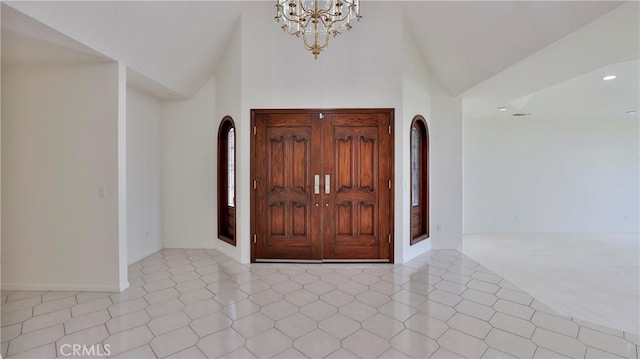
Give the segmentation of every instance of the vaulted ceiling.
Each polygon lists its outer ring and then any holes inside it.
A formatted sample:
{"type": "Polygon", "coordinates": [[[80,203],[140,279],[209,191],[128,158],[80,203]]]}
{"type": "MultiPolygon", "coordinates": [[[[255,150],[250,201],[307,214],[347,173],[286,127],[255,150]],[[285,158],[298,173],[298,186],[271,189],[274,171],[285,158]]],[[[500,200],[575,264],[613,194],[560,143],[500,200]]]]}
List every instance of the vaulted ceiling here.
{"type": "Polygon", "coordinates": [[[404,13],[414,33],[420,47],[428,63],[444,84],[454,95],[458,95],[523,59],[618,6],[621,2],[531,1],[483,1],[463,2],[418,1],[403,4],[404,13]]]}
{"type": "MultiPolygon", "coordinates": [[[[513,102],[541,90],[612,64],[638,58],[637,3],[609,1],[412,1],[393,3],[399,6],[424,56],[425,63],[452,95],[470,99],[470,103],[482,101],[487,110],[496,104],[513,102]],[[565,47],[585,39],[570,40],[577,30],[597,26],[598,19],[616,11],[621,6],[633,6],[629,24],[620,24],[622,35],[615,35],[615,31],[593,31],[583,36],[592,36],[592,46],[609,45],[608,51],[617,52],[603,60],[565,56],[553,46],[564,41],[565,47]],[[550,70],[548,74],[543,73],[545,67],[555,65],[564,72],[550,70]]],[[[3,4],[3,50],[11,50],[4,61],[24,61],[30,57],[28,42],[52,43],[76,50],[83,50],[93,61],[108,58],[117,59],[132,69],[133,77],[150,79],[166,91],[168,97],[190,97],[213,75],[232,33],[236,29],[243,7],[252,6],[253,2],[245,1],[158,2],[148,1],[114,2],[109,1],[43,2],[10,2],[3,4]],[[41,25],[23,25],[29,22],[24,13],[67,36],[54,37],[41,25]]],[[[47,48],[46,52],[65,59],[65,53],[47,48]]],[[[366,20],[367,1],[362,1],[362,13],[366,20]]]]}

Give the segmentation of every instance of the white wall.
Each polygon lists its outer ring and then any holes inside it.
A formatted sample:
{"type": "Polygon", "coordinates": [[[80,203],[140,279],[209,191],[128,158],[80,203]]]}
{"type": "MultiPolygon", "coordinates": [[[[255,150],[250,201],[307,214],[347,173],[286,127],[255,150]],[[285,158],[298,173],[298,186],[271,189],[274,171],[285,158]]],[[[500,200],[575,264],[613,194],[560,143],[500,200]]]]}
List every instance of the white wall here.
{"type": "MultiPolygon", "coordinates": [[[[433,230],[429,229],[430,238],[410,246],[410,204],[411,193],[410,184],[411,180],[410,135],[412,120],[417,115],[421,115],[426,119],[430,132],[434,120],[431,114],[431,95],[429,87],[429,75],[425,65],[424,59],[418,48],[412,30],[404,23],[403,34],[403,117],[399,123],[401,127],[396,129],[396,150],[402,160],[396,164],[397,182],[398,187],[396,193],[401,193],[401,207],[395,210],[401,212],[402,222],[396,224],[401,232],[400,240],[395,243],[405,261],[429,250],[436,236],[433,230]]],[[[433,199],[429,197],[430,217],[433,217],[435,210],[432,205],[433,199]]],[[[434,174],[430,172],[430,181],[434,174]]],[[[430,219],[430,224],[435,223],[430,219]]],[[[434,192],[431,188],[430,194],[434,192]]]]}
{"type": "Polygon", "coordinates": [[[118,257],[119,287],[120,291],[124,290],[129,287],[128,276],[128,262],[127,258],[128,250],[128,242],[127,238],[128,234],[127,213],[128,206],[127,195],[127,69],[125,64],[119,62],[117,65],[117,167],[117,180],[118,186],[117,191],[118,245],[118,257]]]}
{"type": "Polygon", "coordinates": [[[272,18],[263,14],[273,10],[273,4],[267,2],[256,3],[242,13],[242,85],[244,120],[249,124],[249,109],[256,108],[375,107],[400,108],[402,104],[401,96],[402,86],[402,16],[399,9],[388,3],[367,3],[366,20],[353,24],[353,30],[331,39],[329,47],[315,61],[311,52],[304,49],[302,39],[285,33],[272,18]]]}
{"type": "Polygon", "coordinates": [[[133,263],[157,251],[162,248],[161,227],[161,139],[160,100],[128,85],[127,90],[127,216],[128,265],[133,263]]]}
{"type": "Polygon", "coordinates": [[[240,23],[238,22],[236,31],[222,59],[215,77],[209,80],[192,99],[181,101],[166,101],[161,104],[162,132],[162,234],[164,248],[215,248],[235,259],[240,259],[240,246],[234,247],[218,239],[217,230],[217,134],[219,125],[223,117],[227,115],[231,116],[237,125],[240,120],[240,23]]]}
{"type": "Polygon", "coordinates": [[[461,103],[442,91],[434,78],[424,71],[424,61],[412,41],[408,54],[403,51],[403,23],[401,11],[393,3],[372,3],[367,6],[366,21],[355,24],[352,31],[331,40],[330,47],[315,60],[310,52],[304,49],[300,39],[286,34],[264,14],[273,10],[271,3],[255,3],[245,10],[216,75],[192,100],[177,102],[167,102],[162,104],[163,242],[166,247],[193,247],[216,248],[243,262],[250,261],[250,110],[256,108],[395,108],[395,177],[395,241],[396,261],[401,262],[425,251],[432,245],[441,248],[459,248],[461,239],[461,103]],[[441,232],[432,231],[432,240],[408,249],[408,188],[402,185],[408,181],[408,169],[404,165],[408,158],[408,132],[413,115],[425,112],[434,130],[432,167],[437,174],[431,179],[436,192],[432,196],[432,223],[440,223],[441,232]],[[236,124],[237,158],[236,194],[237,210],[237,246],[233,247],[217,240],[216,205],[216,136],[219,123],[224,115],[231,115],[236,124]],[[410,56],[411,71],[404,70],[403,56],[410,56]]]}
{"type": "Polygon", "coordinates": [[[595,119],[533,118],[519,119],[490,119],[466,121],[464,131],[464,233],[497,232],[638,232],[639,138],[639,124],[633,119],[595,119]]]}
{"type": "MultiPolygon", "coordinates": [[[[396,126],[401,128],[402,114],[402,14],[392,3],[369,3],[365,15],[367,20],[355,24],[352,31],[332,39],[328,48],[315,61],[311,52],[304,49],[301,39],[284,33],[272,18],[263,15],[274,10],[272,3],[257,3],[242,14],[242,118],[237,122],[238,161],[245,164],[238,167],[237,179],[238,223],[238,234],[242,262],[250,259],[250,168],[250,108],[395,108],[396,126]]],[[[402,222],[400,189],[396,185],[395,206],[395,228],[396,250],[401,237],[400,226],[402,222]]],[[[396,165],[401,162],[396,143],[396,165]]]]}
{"type": "Polygon", "coordinates": [[[121,289],[119,266],[118,171],[118,104],[119,68],[117,64],[53,66],[42,65],[2,67],[2,221],[2,275],[3,289],[93,290],[116,291],[121,289]]]}
{"type": "Polygon", "coordinates": [[[434,92],[432,96],[432,116],[434,120],[430,129],[430,133],[431,177],[431,229],[435,236],[432,245],[433,249],[462,249],[462,191],[463,185],[462,146],[462,101],[447,94],[434,92]]]}
{"type": "MultiPolygon", "coordinates": [[[[2,108],[1,104],[2,92],[1,90],[2,86],[0,86],[0,280],[2,277],[2,218],[2,204],[1,206],[2,200],[2,108]]],[[[1,29],[2,10],[2,6],[0,6],[0,27],[1,29]]],[[[0,84],[2,81],[2,76],[1,65],[0,68],[0,84]]],[[[1,50],[2,46],[1,45],[1,35],[0,38],[0,59],[1,57],[1,50]]]]}
{"type": "MultiPolygon", "coordinates": [[[[215,125],[216,131],[214,141],[215,150],[217,150],[217,131],[223,117],[228,115],[232,117],[236,126],[241,120],[241,75],[241,60],[242,56],[241,49],[241,32],[240,21],[238,21],[235,30],[215,75],[215,95],[215,125]]],[[[242,245],[233,246],[221,240],[216,240],[216,247],[217,249],[231,257],[239,260],[241,257],[241,249],[242,245]]],[[[211,164],[213,166],[216,180],[213,201],[217,204],[217,151],[214,160],[211,164]]],[[[217,216],[213,219],[216,230],[216,239],[217,237],[217,216]]],[[[240,169],[244,165],[241,161],[236,168],[240,169]]],[[[240,187],[236,191],[236,195],[239,195],[240,187]]],[[[244,166],[248,167],[248,163],[244,166]]]]}
{"type": "MultiPolygon", "coordinates": [[[[1,90],[2,86],[0,86],[0,280],[2,277],[2,245],[2,204],[1,206],[2,200],[2,108],[1,104],[2,92],[1,90]]],[[[0,6],[0,27],[1,29],[2,10],[2,6],[0,6]]],[[[2,76],[1,65],[0,68],[0,84],[2,81],[2,76]]],[[[1,42],[1,35],[0,38],[0,59],[1,57],[1,47],[2,49],[1,42]]]]}
{"type": "Polygon", "coordinates": [[[402,212],[402,222],[397,224],[401,226],[403,260],[406,261],[432,248],[461,248],[462,217],[462,177],[461,128],[461,102],[449,95],[429,70],[423,56],[416,45],[416,41],[411,29],[405,24],[403,32],[403,109],[402,128],[396,129],[396,140],[400,145],[398,150],[402,160],[396,164],[396,171],[402,173],[402,207],[396,210],[402,212]],[[429,239],[410,246],[410,130],[413,117],[419,114],[427,120],[429,131],[430,224],[429,239]]]}
{"type": "Polygon", "coordinates": [[[217,240],[216,213],[217,209],[215,172],[217,124],[215,105],[216,86],[214,80],[210,79],[194,97],[188,100],[163,102],[161,106],[162,132],[161,148],[162,168],[162,240],[165,248],[215,248],[217,240]]]}

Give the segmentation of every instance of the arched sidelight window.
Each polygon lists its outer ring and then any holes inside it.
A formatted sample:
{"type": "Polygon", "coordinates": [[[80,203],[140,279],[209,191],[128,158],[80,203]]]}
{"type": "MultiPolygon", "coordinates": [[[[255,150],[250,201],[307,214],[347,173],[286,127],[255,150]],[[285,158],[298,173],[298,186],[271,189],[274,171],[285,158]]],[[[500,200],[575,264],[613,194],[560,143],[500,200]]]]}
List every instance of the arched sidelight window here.
{"type": "Polygon", "coordinates": [[[421,241],[429,237],[429,135],[426,120],[420,115],[416,115],[413,120],[411,127],[410,153],[411,161],[411,215],[410,219],[411,233],[411,237],[410,244],[412,245],[421,241]]]}
{"type": "Polygon", "coordinates": [[[235,233],[236,221],[235,194],[235,125],[231,117],[225,115],[220,125],[218,133],[218,171],[217,175],[218,183],[218,235],[220,239],[232,245],[236,245],[235,233]]]}

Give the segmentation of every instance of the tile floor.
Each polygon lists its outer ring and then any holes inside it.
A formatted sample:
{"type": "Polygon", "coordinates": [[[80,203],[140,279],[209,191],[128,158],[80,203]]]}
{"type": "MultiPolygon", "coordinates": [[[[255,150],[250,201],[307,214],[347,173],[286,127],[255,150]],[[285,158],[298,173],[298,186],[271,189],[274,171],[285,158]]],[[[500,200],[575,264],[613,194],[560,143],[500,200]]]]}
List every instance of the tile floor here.
{"type": "Polygon", "coordinates": [[[312,265],[290,264],[240,264],[214,250],[184,250],[166,249],[129,266],[130,288],[121,293],[57,292],[2,292],[2,357],[63,358],[65,344],[99,345],[96,354],[108,352],[115,358],[322,358],[511,358],[638,358],[640,336],[562,316],[513,285],[457,251],[435,250],[403,265],[377,264],[334,264],[312,265]]]}
{"type": "Polygon", "coordinates": [[[539,300],[563,314],[603,325],[637,333],[640,329],[640,242],[638,233],[490,233],[486,234],[464,234],[463,239],[463,253],[516,285],[539,300]],[[509,253],[509,255],[496,255],[496,253],[509,253]]]}

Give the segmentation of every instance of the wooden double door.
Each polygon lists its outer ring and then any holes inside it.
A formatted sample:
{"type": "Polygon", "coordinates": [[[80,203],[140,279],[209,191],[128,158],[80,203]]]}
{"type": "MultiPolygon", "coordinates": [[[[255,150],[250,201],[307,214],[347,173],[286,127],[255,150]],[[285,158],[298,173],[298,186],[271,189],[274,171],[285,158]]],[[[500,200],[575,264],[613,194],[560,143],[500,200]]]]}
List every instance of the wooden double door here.
{"type": "Polygon", "coordinates": [[[393,144],[392,133],[393,109],[359,109],[355,110],[252,110],[252,162],[251,173],[253,182],[252,201],[252,261],[295,260],[328,261],[392,261],[393,202],[392,194],[393,144]]]}

